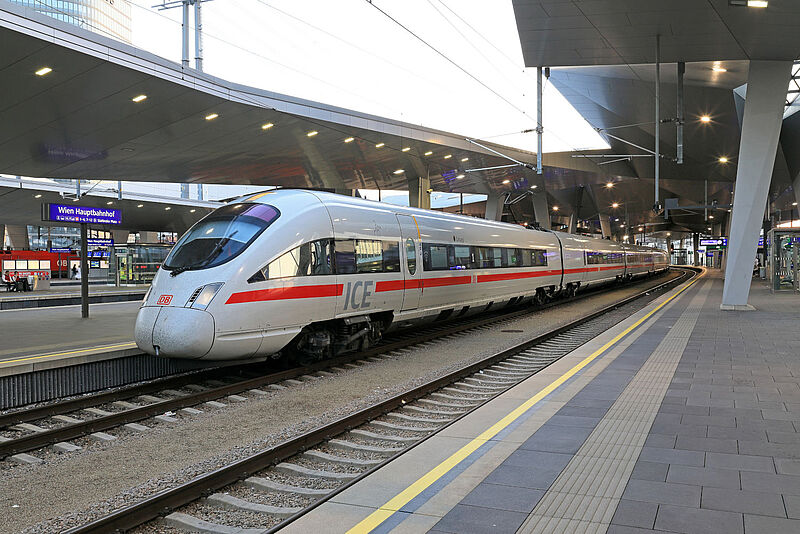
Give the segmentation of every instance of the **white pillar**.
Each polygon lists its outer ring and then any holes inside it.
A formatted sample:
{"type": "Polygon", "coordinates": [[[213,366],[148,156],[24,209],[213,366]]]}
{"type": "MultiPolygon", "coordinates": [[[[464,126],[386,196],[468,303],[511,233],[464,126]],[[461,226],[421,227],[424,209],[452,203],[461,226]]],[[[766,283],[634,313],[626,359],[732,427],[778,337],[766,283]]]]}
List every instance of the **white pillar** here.
{"type": "Polygon", "coordinates": [[[6,225],[5,229],[8,236],[9,243],[12,249],[23,250],[30,250],[30,244],[27,225],[6,225]]]}
{"type": "Polygon", "coordinates": [[[536,221],[542,229],[549,230],[551,229],[551,225],[550,212],[548,208],[546,193],[542,192],[543,193],[537,193],[532,196],[532,199],[534,215],[536,221]]]}
{"type": "Polygon", "coordinates": [[[139,239],[140,243],[148,243],[146,244],[158,243],[158,232],[148,231],[139,231],[139,239]]]}
{"type": "Polygon", "coordinates": [[[605,214],[599,214],[599,218],[602,236],[604,238],[610,238],[611,234],[610,216],[605,214]]]}
{"type": "Polygon", "coordinates": [[[423,177],[409,177],[408,180],[409,202],[409,206],[424,209],[431,209],[430,192],[430,181],[427,177],[423,177]]]}
{"type": "Polygon", "coordinates": [[[572,213],[569,218],[568,231],[568,233],[572,234],[576,233],[577,227],[577,215],[576,213],[572,213]]]}
{"type": "Polygon", "coordinates": [[[5,248],[5,233],[6,235],[5,225],[0,224],[0,249],[4,250],[5,248]]]}
{"type": "Polygon", "coordinates": [[[504,201],[504,195],[495,193],[490,193],[487,197],[486,203],[485,218],[488,220],[494,220],[498,221],[502,220],[504,201]]]}
{"type": "Polygon", "coordinates": [[[761,222],[771,180],[782,121],[787,88],[792,67],[792,61],[751,61],[750,65],[737,169],[737,174],[728,249],[729,259],[726,268],[721,309],[752,309],[747,303],[761,222]]]}

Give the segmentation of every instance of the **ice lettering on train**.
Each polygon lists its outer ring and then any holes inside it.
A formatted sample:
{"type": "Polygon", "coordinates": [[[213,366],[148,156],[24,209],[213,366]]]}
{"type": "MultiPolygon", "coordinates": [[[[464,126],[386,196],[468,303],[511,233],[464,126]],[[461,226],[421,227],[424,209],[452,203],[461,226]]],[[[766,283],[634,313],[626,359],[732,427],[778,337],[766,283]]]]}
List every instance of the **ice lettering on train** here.
{"type": "Polygon", "coordinates": [[[371,289],[374,283],[373,281],[357,281],[353,282],[348,282],[346,285],[345,297],[343,309],[347,310],[349,305],[350,309],[370,308],[372,303],[367,300],[372,294],[371,289]],[[357,295],[360,289],[360,303],[357,295]]]}

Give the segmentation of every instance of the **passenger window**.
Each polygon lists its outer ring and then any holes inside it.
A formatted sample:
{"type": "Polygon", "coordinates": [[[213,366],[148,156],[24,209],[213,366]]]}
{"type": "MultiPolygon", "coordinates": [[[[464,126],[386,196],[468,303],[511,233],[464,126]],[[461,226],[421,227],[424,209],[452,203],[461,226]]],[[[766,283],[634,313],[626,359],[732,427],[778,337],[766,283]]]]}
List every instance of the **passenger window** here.
{"type": "Polygon", "coordinates": [[[532,261],[534,266],[547,266],[547,254],[546,250],[540,249],[536,249],[531,251],[532,261]]]}
{"type": "Polygon", "coordinates": [[[376,273],[383,271],[383,264],[382,245],[381,241],[367,240],[355,240],[355,246],[356,268],[357,273],[376,273]]]}
{"type": "Polygon", "coordinates": [[[453,269],[459,270],[460,269],[467,269],[471,268],[472,262],[472,257],[471,250],[469,246],[463,246],[456,245],[454,248],[454,262],[453,269]]]}
{"type": "Polygon", "coordinates": [[[522,251],[521,249],[508,249],[508,267],[519,267],[523,266],[522,251]]]}
{"type": "Polygon", "coordinates": [[[328,239],[323,239],[311,243],[311,275],[326,275],[333,274],[332,255],[332,240],[328,239]]]}
{"type": "Polygon", "coordinates": [[[406,242],[406,247],[407,265],[408,271],[410,275],[414,275],[416,271],[416,250],[415,245],[412,239],[408,238],[406,242]]]}
{"type": "Polygon", "coordinates": [[[423,244],[423,264],[426,271],[445,270],[449,270],[448,249],[448,245],[423,244]]]}
{"type": "Polygon", "coordinates": [[[400,272],[399,246],[398,242],[382,241],[383,263],[383,272],[400,272]]]}
{"type": "Polygon", "coordinates": [[[352,274],[356,273],[355,254],[355,242],[352,240],[335,240],[335,268],[337,274],[352,274]]]}

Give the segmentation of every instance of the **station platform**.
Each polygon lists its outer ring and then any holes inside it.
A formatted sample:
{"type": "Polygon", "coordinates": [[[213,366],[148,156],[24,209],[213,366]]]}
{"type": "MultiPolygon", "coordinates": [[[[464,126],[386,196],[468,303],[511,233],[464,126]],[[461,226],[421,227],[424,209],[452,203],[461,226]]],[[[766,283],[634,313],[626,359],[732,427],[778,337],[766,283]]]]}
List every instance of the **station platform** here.
{"type": "Polygon", "coordinates": [[[105,359],[118,358],[140,353],[133,341],[133,329],[140,301],[131,301],[90,305],[90,317],[82,320],[79,307],[53,307],[0,311],[0,323],[3,335],[0,345],[0,377],[65,366],[74,365],[105,359]]]}
{"type": "Polygon", "coordinates": [[[534,376],[461,419],[287,526],[283,532],[340,532],[539,533],[782,533],[800,533],[800,328],[800,295],[771,293],[761,281],[753,281],[750,301],[757,311],[720,311],[723,282],[720,273],[711,271],[650,303],[647,307],[534,376]]]}
{"type": "MultiPolygon", "coordinates": [[[[0,290],[0,310],[13,310],[46,307],[80,305],[81,285],[59,283],[52,285],[50,289],[25,292],[10,292],[0,290]]],[[[134,300],[140,301],[144,296],[150,285],[120,287],[91,284],[89,290],[90,303],[124,302],[134,300]]]]}

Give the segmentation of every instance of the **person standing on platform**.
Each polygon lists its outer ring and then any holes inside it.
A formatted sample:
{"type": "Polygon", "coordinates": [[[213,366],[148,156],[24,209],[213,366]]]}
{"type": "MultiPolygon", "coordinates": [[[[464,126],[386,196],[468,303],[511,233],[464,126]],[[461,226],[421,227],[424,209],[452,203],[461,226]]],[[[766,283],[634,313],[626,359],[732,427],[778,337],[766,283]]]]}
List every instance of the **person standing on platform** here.
{"type": "Polygon", "coordinates": [[[76,266],[74,265],[73,264],[71,271],[71,278],[75,279],[77,275],[78,270],[76,266]]]}

